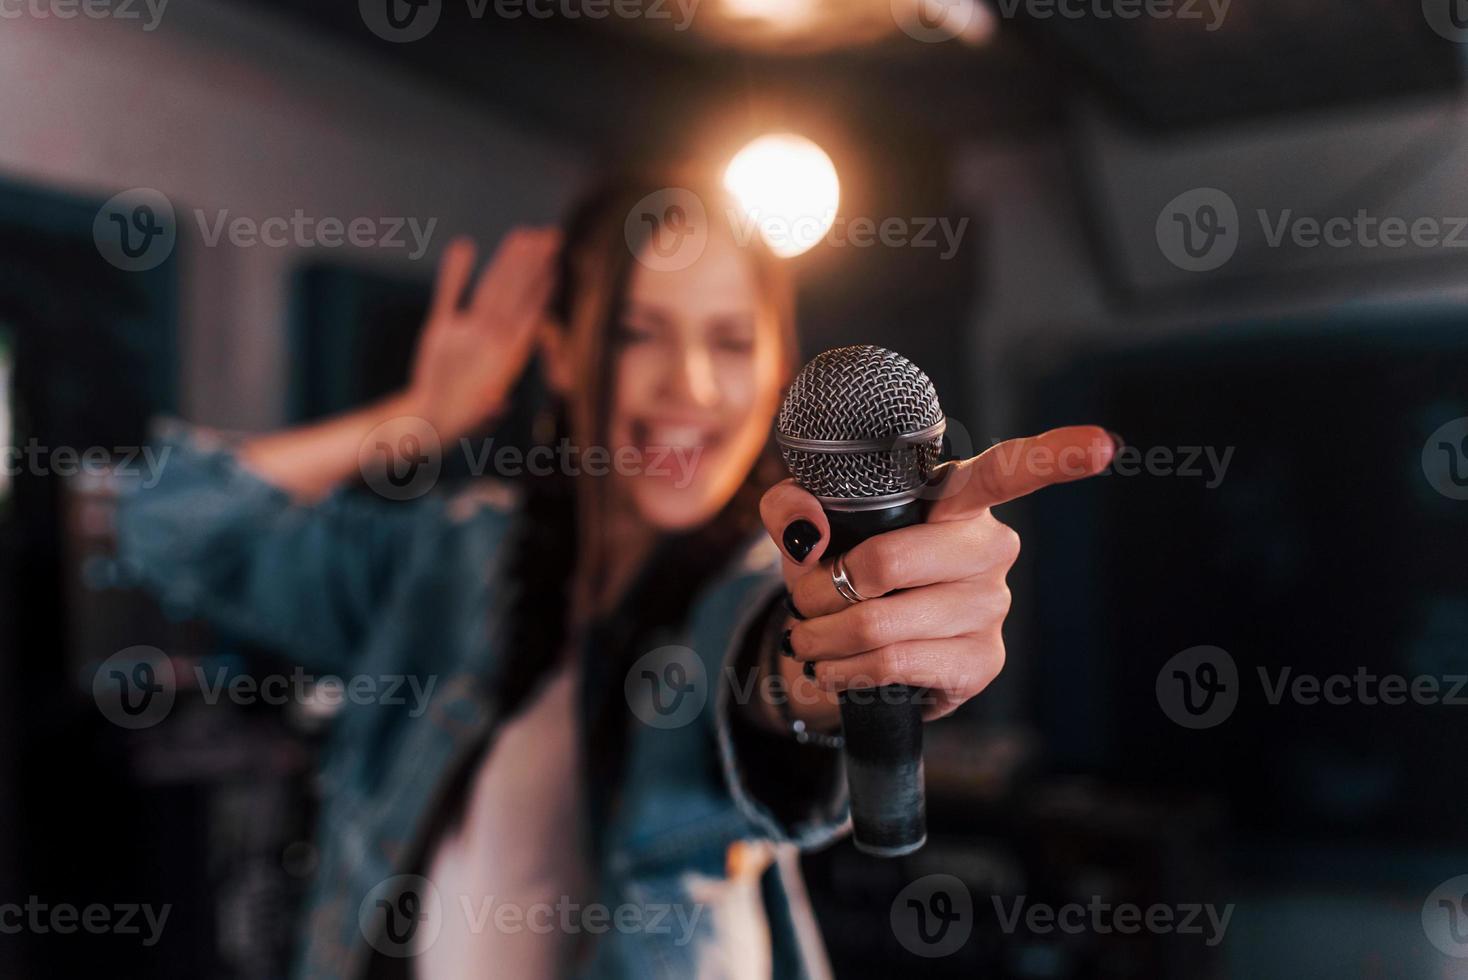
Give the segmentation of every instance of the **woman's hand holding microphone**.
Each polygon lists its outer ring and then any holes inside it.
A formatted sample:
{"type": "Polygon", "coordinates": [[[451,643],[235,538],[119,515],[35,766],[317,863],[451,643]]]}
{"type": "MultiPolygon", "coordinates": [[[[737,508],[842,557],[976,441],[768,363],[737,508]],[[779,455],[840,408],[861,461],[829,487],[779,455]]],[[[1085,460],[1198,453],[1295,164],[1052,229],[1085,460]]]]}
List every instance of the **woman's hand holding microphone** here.
{"type": "MultiPolygon", "coordinates": [[[[767,530],[782,552],[784,576],[795,615],[787,616],[780,670],[791,696],[791,714],[817,730],[835,729],[840,717],[836,695],[840,690],[902,684],[929,690],[925,719],[943,717],[989,686],[1006,661],[1002,627],[1011,602],[1006,577],[1020,551],[1019,535],[993,515],[991,508],[1051,485],[1096,475],[1110,464],[1118,445],[1104,428],[1077,425],[998,444],[977,457],[944,465],[927,495],[932,501],[925,522],[872,536],[842,556],[848,582],[863,601],[851,601],[838,591],[832,560],[825,557],[831,529],[817,499],[791,479],[777,484],[762,497],[761,514],[767,530]]],[[[766,707],[766,720],[780,724],[766,707]]]]}

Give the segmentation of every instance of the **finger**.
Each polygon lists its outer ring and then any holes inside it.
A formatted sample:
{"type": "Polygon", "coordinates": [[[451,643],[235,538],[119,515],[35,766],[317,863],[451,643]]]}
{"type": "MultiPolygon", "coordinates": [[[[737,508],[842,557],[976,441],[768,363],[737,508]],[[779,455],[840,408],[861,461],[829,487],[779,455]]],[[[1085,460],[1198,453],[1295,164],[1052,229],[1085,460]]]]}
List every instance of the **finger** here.
{"type": "Polygon", "coordinates": [[[1010,595],[1006,586],[987,582],[965,581],[926,586],[851,605],[838,612],[797,622],[791,627],[789,642],[795,658],[802,660],[826,660],[845,657],[908,640],[946,638],[998,626],[1009,609],[1010,595]]]}
{"type": "Polygon", "coordinates": [[[928,514],[928,521],[942,522],[969,518],[982,510],[1029,494],[1049,485],[1085,478],[1100,472],[1111,462],[1116,450],[1116,443],[1105,429],[1095,426],[1073,426],[1054,429],[1037,436],[1005,441],[972,459],[946,465],[933,495],[936,499],[928,514]]]}
{"type": "Polygon", "coordinates": [[[473,270],[476,248],[472,239],[466,236],[460,236],[451,241],[444,251],[439,262],[431,309],[431,321],[440,322],[457,311],[459,303],[473,270]]]}
{"type": "Polygon", "coordinates": [[[967,700],[984,690],[1001,673],[1005,658],[1003,642],[997,631],[985,637],[971,635],[901,642],[849,657],[816,663],[814,682],[823,690],[834,692],[855,689],[867,689],[899,684],[929,689],[931,707],[967,700]]]}
{"type": "Polygon", "coordinates": [[[953,697],[941,689],[928,691],[934,702],[922,706],[921,716],[924,722],[930,722],[949,716],[968,699],[953,697]]]}
{"type": "Polygon", "coordinates": [[[516,358],[528,351],[534,341],[536,328],[543,323],[554,278],[554,270],[550,261],[532,262],[523,261],[529,250],[521,252],[507,267],[510,271],[502,283],[503,293],[491,299],[479,297],[469,321],[472,326],[503,349],[509,357],[516,358]]]}
{"type": "Polygon", "coordinates": [[[503,288],[510,279],[511,272],[517,257],[524,247],[524,240],[530,229],[516,226],[502,237],[480,271],[477,282],[467,304],[467,309],[477,315],[483,313],[487,305],[500,295],[503,288]]]}
{"type": "Polygon", "coordinates": [[[787,581],[791,580],[794,567],[813,566],[820,560],[829,540],[829,523],[816,498],[797,484],[793,479],[787,479],[770,488],[762,497],[760,503],[760,514],[768,534],[779,548],[786,561],[787,581]]]}
{"type": "Polygon", "coordinates": [[[503,241],[499,250],[481,275],[469,305],[477,316],[499,311],[512,311],[521,296],[534,287],[536,280],[547,271],[558,244],[558,235],[551,230],[524,227],[514,229],[503,241]]]}
{"type": "Polygon", "coordinates": [[[550,230],[542,243],[538,244],[521,287],[514,301],[513,315],[518,319],[538,324],[544,317],[557,277],[556,259],[560,245],[559,231],[550,230]]]}
{"type": "MultiPolygon", "coordinates": [[[[860,543],[843,556],[848,579],[859,594],[873,599],[900,590],[969,578],[999,564],[1012,565],[1019,553],[1019,537],[1014,531],[985,512],[980,517],[970,521],[915,525],[879,534],[860,543]]],[[[831,561],[823,561],[820,567],[804,572],[791,586],[792,599],[797,609],[807,617],[823,616],[840,611],[850,604],[836,590],[831,574],[831,561]]]]}

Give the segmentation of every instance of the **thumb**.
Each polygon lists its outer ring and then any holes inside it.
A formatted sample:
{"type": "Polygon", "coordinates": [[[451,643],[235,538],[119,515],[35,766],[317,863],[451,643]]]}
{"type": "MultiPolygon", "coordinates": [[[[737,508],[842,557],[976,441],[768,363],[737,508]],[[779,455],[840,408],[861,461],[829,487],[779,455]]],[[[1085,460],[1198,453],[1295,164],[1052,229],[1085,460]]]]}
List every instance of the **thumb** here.
{"type": "Polygon", "coordinates": [[[796,568],[810,567],[819,562],[827,547],[830,534],[829,523],[816,498],[790,478],[773,486],[765,493],[760,502],[760,514],[768,534],[780,549],[784,557],[787,576],[796,568]]]}

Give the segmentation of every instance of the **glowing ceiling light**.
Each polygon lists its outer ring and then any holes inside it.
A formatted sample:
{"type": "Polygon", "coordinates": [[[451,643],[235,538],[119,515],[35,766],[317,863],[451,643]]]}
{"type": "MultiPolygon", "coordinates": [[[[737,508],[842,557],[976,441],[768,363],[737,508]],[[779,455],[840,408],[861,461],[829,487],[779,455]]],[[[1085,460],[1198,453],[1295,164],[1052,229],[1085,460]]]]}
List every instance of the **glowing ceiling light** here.
{"type": "Polygon", "coordinates": [[[807,251],[820,241],[832,227],[840,198],[839,179],[830,157],[814,142],[792,133],[765,135],[744,146],[733,158],[724,173],[724,185],[743,211],[747,222],[757,229],[771,250],[778,256],[789,258],[807,251]]]}

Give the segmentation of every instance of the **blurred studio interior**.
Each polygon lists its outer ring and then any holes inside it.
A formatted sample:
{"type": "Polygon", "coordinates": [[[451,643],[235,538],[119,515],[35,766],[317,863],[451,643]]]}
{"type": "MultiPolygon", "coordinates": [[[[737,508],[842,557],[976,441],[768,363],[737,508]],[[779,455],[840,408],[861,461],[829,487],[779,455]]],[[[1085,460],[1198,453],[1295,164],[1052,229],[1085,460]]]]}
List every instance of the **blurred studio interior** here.
{"type": "MultiPolygon", "coordinates": [[[[1095,423],[1124,436],[1131,464],[1000,507],[1025,544],[1012,573],[1005,673],[953,716],[925,726],[928,843],[905,857],[878,860],[842,840],[798,857],[831,975],[841,978],[1468,978],[1468,782],[1457,763],[1468,706],[1468,565],[1451,554],[1468,529],[1468,169],[1467,22],[1458,0],[1153,0],[652,0],[501,3],[315,0],[29,1],[0,9],[0,441],[8,450],[0,497],[0,975],[271,980],[292,975],[314,923],[305,910],[322,859],[320,755],[337,711],[328,698],[238,703],[180,683],[166,719],[134,727],[98,709],[98,666],[138,646],[165,651],[178,676],[251,676],[283,661],[141,588],[113,540],[119,468],[145,469],[156,418],[251,434],[332,416],[403,386],[443,248],[461,234],[488,248],[516,226],[553,224],[601,172],[671,158],[718,181],[742,149],[765,137],[751,190],[824,215],[779,259],[795,283],[801,360],[836,345],[870,343],[897,350],[927,371],[942,399],[956,456],[1059,425],[1095,423]],[[963,942],[927,950],[898,924],[905,888],[938,875],[963,883],[963,942]],[[1110,928],[1089,910],[1065,929],[1010,909],[1227,907],[1226,929],[1110,928]],[[166,928],[67,928],[44,909],[168,905],[166,928]],[[1232,696],[1225,719],[1179,716],[1167,686],[1204,659],[1195,677],[1232,696]],[[235,235],[227,222],[336,218],[338,234],[235,235]],[[168,247],[141,258],[114,234],[142,201],[168,247]],[[1375,698],[1365,677],[1428,681],[1438,697],[1375,698]],[[1332,700],[1278,682],[1346,675],[1332,700]],[[341,234],[359,216],[374,234],[341,234]]],[[[534,439],[533,381],[523,383],[494,435],[507,443],[534,439]]]]}

